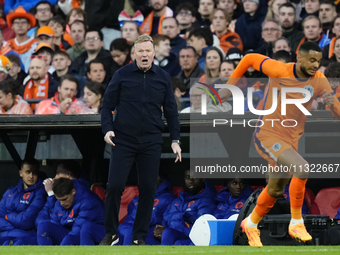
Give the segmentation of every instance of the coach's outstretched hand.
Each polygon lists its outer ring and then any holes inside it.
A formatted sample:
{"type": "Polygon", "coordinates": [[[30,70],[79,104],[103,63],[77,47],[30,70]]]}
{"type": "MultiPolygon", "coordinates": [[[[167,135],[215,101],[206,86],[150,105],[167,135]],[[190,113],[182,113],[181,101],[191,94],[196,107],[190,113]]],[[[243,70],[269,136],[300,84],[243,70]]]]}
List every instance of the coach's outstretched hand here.
{"type": "Polygon", "coordinates": [[[324,91],[323,98],[323,102],[326,106],[327,105],[332,108],[334,105],[334,99],[333,95],[327,92],[325,88],[324,91]]]}
{"type": "Polygon", "coordinates": [[[175,162],[176,163],[178,161],[182,162],[181,153],[181,149],[178,143],[172,143],[171,146],[172,149],[174,154],[178,154],[177,155],[175,162]]]}

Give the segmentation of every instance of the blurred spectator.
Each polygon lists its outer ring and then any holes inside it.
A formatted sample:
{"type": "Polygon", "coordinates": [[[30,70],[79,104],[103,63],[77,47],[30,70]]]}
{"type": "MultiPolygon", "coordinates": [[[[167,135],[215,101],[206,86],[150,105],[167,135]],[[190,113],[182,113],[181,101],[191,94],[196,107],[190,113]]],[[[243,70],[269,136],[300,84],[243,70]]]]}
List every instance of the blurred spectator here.
{"type": "Polygon", "coordinates": [[[211,47],[213,48],[208,49],[206,55],[206,61],[205,74],[200,77],[199,82],[207,83],[210,84],[214,82],[215,80],[219,78],[220,74],[220,70],[221,62],[222,64],[224,58],[222,53],[221,50],[216,47],[211,47]]]}
{"type": "Polygon", "coordinates": [[[330,62],[330,61],[325,59],[321,59],[320,61],[320,65],[318,71],[319,71],[324,74],[325,71],[328,66],[329,66],[330,62]]]}
{"type": "Polygon", "coordinates": [[[75,20],[70,26],[70,34],[74,42],[74,45],[66,51],[69,55],[71,60],[73,61],[85,51],[86,51],[85,47],[84,46],[85,42],[84,37],[85,39],[85,33],[86,31],[84,22],[79,20],[75,20]]]}
{"type": "Polygon", "coordinates": [[[6,18],[3,11],[3,7],[1,3],[0,5],[0,30],[2,30],[2,33],[5,40],[7,41],[7,40],[15,38],[15,34],[14,30],[10,27],[6,21],[6,18]]]}
{"type": "MultiPolygon", "coordinates": [[[[125,2],[124,6],[124,10],[131,16],[133,16],[133,12],[135,12],[138,10],[142,13],[145,18],[152,10],[152,6],[151,8],[150,1],[148,0],[130,0],[129,3],[132,9],[132,11],[130,10],[126,10],[128,6],[125,2]]],[[[171,2],[176,2],[176,0],[171,0],[171,2]]]]}
{"type": "Polygon", "coordinates": [[[180,73],[181,69],[180,65],[179,64],[178,59],[175,54],[170,52],[171,49],[170,44],[170,39],[167,35],[163,35],[158,34],[154,35],[153,34],[153,39],[155,51],[155,55],[154,64],[160,67],[164,70],[168,72],[171,77],[176,76],[180,73]]]}
{"type": "Polygon", "coordinates": [[[55,71],[54,67],[52,65],[52,60],[54,53],[54,51],[52,47],[48,44],[44,42],[40,42],[37,46],[33,54],[31,55],[43,56],[48,66],[48,73],[51,74],[55,71]]]}
{"type": "Polygon", "coordinates": [[[70,34],[70,27],[76,20],[84,22],[86,28],[87,26],[87,15],[85,11],[80,8],[75,8],[71,10],[66,17],[66,31],[64,34],[64,39],[67,40],[73,47],[73,40],[70,34]]]}
{"type": "Polygon", "coordinates": [[[303,32],[301,31],[300,26],[295,20],[296,10],[293,4],[289,3],[284,3],[286,4],[282,4],[279,8],[279,21],[281,25],[282,29],[282,36],[288,39],[289,42],[291,46],[291,51],[295,52],[300,42],[300,41],[304,36],[303,32]]]}
{"type": "Polygon", "coordinates": [[[239,214],[243,206],[247,200],[249,196],[254,192],[247,184],[246,179],[235,178],[229,180],[227,186],[220,191],[216,196],[217,206],[213,214],[217,219],[227,219],[231,216],[235,214],[239,214]]]}
{"type": "Polygon", "coordinates": [[[66,22],[69,27],[72,24],[77,20],[84,22],[84,24],[87,24],[87,20],[88,20],[86,12],[80,8],[74,8],[67,14],[66,18],[66,22]]]}
{"type": "Polygon", "coordinates": [[[120,27],[118,19],[119,14],[124,8],[125,0],[116,0],[112,1],[102,0],[85,0],[85,11],[87,15],[88,19],[88,24],[90,28],[94,29],[101,30],[104,35],[104,48],[108,50],[111,42],[115,39],[121,37],[120,27]]]}
{"type": "Polygon", "coordinates": [[[190,78],[198,80],[204,73],[204,71],[198,64],[198,55],[194,47],[190,46],[186,46],[180,51],[179,56],[179,63],[182,69],[182,71],[178,76],[184,84],[186,88],[187,92],[189,92],[190,86],[190,78]]]}
{"type": "Polygon", "coordinates": [[[101,83],[97,82],[90,81],[85,84],[84,89],[84,102],[80,100],[78,100],[72,103],[68,111],[68,114],[94,114],[99,113],[99,110],[102,103],[102,99],[105,91],[103,86],[101,83]]]}
{"type": "MultiPolygon", "coordinates": [[[[227,68],[224,63],[223,67],[227,69],[228,70],[222,71],[222,66],[221,67],[221,72],[220,77],[222,80],[223,81],[224,80],[223,76],[231,75],[230,70],[232,69],[234,70],[235,69],[243,57],[243,53],[237,48],[231,48],[228,52],[228,53],[225,59],[226,59],[226,62],[230,62],[229,61],[234,64],[234,68],[230,65],[232,64],[227,65],[227,68]]],[[[246,88],[248,84],[246,79],[245,76],[242,76],[242,78],[238,80],[237,84],[235,85],[241,89],[245,89],[246,88]]]]}
{"type": "Polygon", "coordinates": [[[332,28],[334,21],[337,16],[336,7],[333,1],[325,1],[321,2],[320,6],[319,15],[320,20],[321,20],[323,32],[327,37],[331,39],[334,37],[334,33],[332,32],[332,28]]]}
{"type": "Polygon", "coordinates": [[[65,15],[66,15],[72,10],[70,9],[77,8],[81,8],[83,11],[85,8],[85,1],[83,0],[76,0],[78,1],[70,0],[59,0],[58,3],[59,8],[60,8],[65,15]]]}
{"type": "Polygon", "coordinates": [[[131,45],[123,38],[118,38],[113,41],[112,42],[110,46],[110,52],[113,59],[118,65],[120,67],[121,67],[131,62],[130,54],[131,50],[131,45]]]}
{"type": "MultiPolygon", "coordinates": [[[[4,9],[5,15],[11,14],[12,13],[16,11],[17,9],[22,8],[27,12],[28,12],[38,4],[41,0],[6,0],[4,3],[4,9]]],[[[52,6],[56,5],[57,1],[58,0],[50,0],[48,1],[52,6]]]]}
{"type": "Polygon", "coordinates": [[[265,18],[267,11],[268,6],[267,1],[263,0],[243,0],[243,7],[245,13],[240,16],[237,20],[236,25],[235,32],[240,36],[243,43],[243,50],[245,51],[251,49],[255,49],[260,46],[261,38],[261,25],[265,18]]]}
{"type": "Polygon", "coordinates": [[[91,60],[96,59],[101,60],[104,65],[105,70],[108,77],[111,78],[113,74],[119,67],[113,60],[111,55],[109,51],[105,50],[103,47],[103,34],[101,31],[93,29],[94,30],[88,30],[85,35],[85,47],[86,51],[84,52],[74,60],[73,65],[74,70],[80,75],[85,76],[88,69],[88,65],[91,60]]]}
{"type": "Polygon", "coordinates": [[[0,230],[1,228],[0,241],[1,246],[6,241],[10,241],[16,238],[35,234],[35,220],[39,212],[44,206],[46,199],[46,193],[42,181],[38,178],[40,165],[38,161],[34,159],[24,159],[21,164],[21,168],[19,171],[20,179],[17,185],[9,188],[4,194],[0,203],[0,230]]]}
{"type": "Polygon", "coordinates": [[[8,42],[10,46],[15,52],[19,54],[21,59],[25,66],[26,71],[29,64],[29,59],[31,55],[30,51],[31,47],[37,40],[28,36],[27,33],[28,30],[35,25],[36,21],[33,15],[28,13],[22,8],[18,8],[14,12],[7,15],[7,21],[9,26],[13,28],[16,35],[15,39],[10,39],[8,42]]]}
{"type": "MultiPolygon", "coordinates": [[[[19,91],[19,94],[23,94],[23,99],[44,99],[52,97],[56,93],[58,85],[51,77],[48,72],[48,64],[46,63],[46,59],[42,56],[36,55],[32,55],[30,64],[29,73],[29,80],[23,85],[19,91]]],[[[33,111],[35,108],[35,104],[30,104],[33,111]]]]}
{"type": "Polygon", "coordinates": [[[7,57],[10,61],[12,65],[9,71],[9,75],[11,76],[13,80],[16,80],[19,85],[22,85],[24,80],[25,79],[27,75],[21,67],[21,63],[20,59],[17,55],[13,54],[11,54],[7,55],[7,57]]]}
{"type": "MultiPolygon", "coordinates": [[[[339,87],[340,83],[340,63],[338,62],[331,62],[327,67],[324,72],[324,74],[327,78],[330,84],[337,99],[340,101],[340,91],[339,87]]],[[[323,104],[322,99],[321,99],[317,102],[319,102],[318,106],[318,110],[330,110],[330,107],[327,105],[323,104]]]]}
{"type": "Polygon", "coordinates": [[[36,26],[31,28],[28,32],[27,35],[31,37],[37,37],[37,32],[40,27],[49,25],[48,24],[48,22],[53,16],[53,8],[50,2],[48,1],[39,1],[34,8],[34,13],[37,23],[36,21],[36,26]]]}
{"type": "Polygon", "coordinates": [[[233,48],[229,49],[226,55],[226,60],[230,60],[234,62],[236,66],[238,65],[240,61],[243,57],[243,52],[237,48],[233,48]]]}
{"type": "Polygon", "coordinates": [[[282,36],[282,33],[280,24],[277,20],[269,19],[271,20],[266,20],[262,25],[262,39],[261,43],[262,45],[258,48],[253,51],[267,56],[272,57],[273,51],[273,43],[282,36]]]}
{"type": "Polygon", "coordinates": [[[57,51],[53,56],[52,64],[55,70],[52,74],[51,78],[58,84],[60,83],[60,78],[66,74],[69,74],[75,76],[78,80],[79,83],[77,89],[77,98],[82,97],[83,93],[84,86],[87,81],[84,77],[80,75],[75,72],[70,68],[71,62],[67,53],[63,51],[57,51]]]}
{"type": "Polygon", "coordinates": [[[286,0],[273,0],[269,2],[269,4],[268,11],[266,16],[266,20],[270,20],[270,19],[274,20],[279,21],[279,8],[281,5],[286,3],[290,1],[286,0]]]}
{"type": "Polygon", "coordinates": [[[211,18],[212,23],[212,27],[214,31],[218,37],[220,42],[220,46],[225,53],[227,53],[230,48],[238,48],[242,51],[243,50],[243,46],[242,41],[240,37],[237,33],[232,32],[228,30],[229,25],[231,21],[231,17],[229,15],[226,10],[218,8],[218,9],[213,10],[213,12],[211,18]]]}
{"type": "Polygon", "coordinates": [[[171,17],[173,16],[173,12],[170,8],[166,6],[168,4],[168,0],[150,0],[150,4],[153,10],[151,12],[144,20],[140,28],[141,33],[150,35],[157,34],[162,34],[162,28],[161,24],[164,18],[167,17],[171,17]]]}
{"type": "Polygon", "coordinates": [[[190,170],[186,170],[184,174],[185,184],[185,191],[180,192],[180,197],[173,200],[169,205],[163,215],[163,220],[162,225],[156,225],[154,232],[154,237],[159,240],[160,240],[162,245],[188,245],[192,243],[189,237],[189,234],[194,223],[202,214],[212,214],[215,208],[215,201],[216,190],[211,184],[203,179],[194,178],[190,177],[190,170]]]}
{"type": "Polygon", "coordinates": [[[278,39],[273,43],[273,53],[276,53],[277,51],[284,50],[288,52],[291,52],[291,48],[290,47],[289,42],[286,38],[282,37],[278,39]]]}
{"type": "Polygon", "coordinates": [[[121,29],[122,34],[122,38],[126,39],[129,44],[133,45],[135,40],[136,40],[141,33],[140,34],[140,29],[138,24],[134,21],[125,21],[121,29]]]}
{"type": "Polygon", "coordinates": [[[178,22],[180,30],[180,36],[185,39],[185,36],[187,29],[193,26],[196,20],[197,11],[193,6],[192,4],[185,2],[180,4],[179,4],[177,8],[176,9],[176,19],[178,22]]]}
{"type": "MultiPolygon", "coordinates": [[[[32,54],[36,54],[38,45],[42,45],[46,46],[49,45],[50,50],[48,51],[51,51],[51,55],[48,59],[48,63],[49,65],[51,64],[52,56],[54,51],[59,50],[59,46],[54,44],[54,32],[52,28],[48,26],[43,26],[38,29],[37,36],[38,42],[34,43],[31,47],[27,53],[27,55],[31,56],[32,54]]],[[[26,58],[25,60],[24,58],[25,71],[28,72],[28,70],[30,62],[30,58],[26,58]]],[[[54,70],[54,69],[53,68],[48,71],[53,74],[54,70]]]]}
{"type": "Polygon", "coordinates": [[[218,0],[218,2],[217,7],[222,9],[226,10],[229,15],[231,19],[231,21],[229,24],[228,28],[231,32],[235,32],[236,18],[235,16],[234,18],[234,12],[237,8],[238,1],[236,0],[218,0]]]}
{"type": "Polygon", "coordinates": [[[302,24],[303,30],[305,37],[301,39],[300,43],[297,48],[296,53],[296,55],[298,51],[301,44],[306,41],[311,41],[317,43],[322,50],[326,45],[330,44],[330,39],[324,34],[322,32],[321,22],[319,18],[315,16],[308,16],[303,20],[302,24]]]}
{"type": "Polygon", "coordinates": [[[200,26],[203,27],[210,27],[211,23],[210,17],[213,11],[216,6],[216,1],[214,0],[199,0],[199,6],[198,10],[199,16],[197,20],[200,26]]]}
{"type": "Polygon", "coordinates": [[[307,16],[312,15],[316,16],[317,18],[319,15],[320,1],[318,0],[304,0],[304,10],[303,8],[300,14],[301,19],[304,20],[307,16]]]}
{"type": "Polygon", "coordinates": [[[220,78],[223,82],[227,82],[229,78],[235,69],[236,67],[235,63],[231,60],[225,60],[221,63],[220,70],[220,78]]]}
{"type": "Polygon", "coordinates": [[[48,26],[52,28],[54,32],[54,44],[57,45],[58,45],[59,49],[63,50],[65,51],[72,47],[71,46],[63,37],[63,36],[65,32],[66,24],[64,20],[61,16],[57,15],[50,19],[48,23],[48,26]]]}
{"type": "Polygon", "coordinates": [[[60,83],[58,87],[58,90],[52,98],[45,100],[41,101],[36,107],[35,114],[67,114],[68,109],[73,102],[76,101],[77,88],[79,83],[77,79],[73,75],[67,74],[60,78],[60,83]]]}
{"type": "Polygon", "coordinates": [[[338,14],[333,23],[332,31],[335,36],[332,39],[330,43],[331,44],[326,45],[322,50],[322,55],[323,59],[328,59],[332,57],[334,53],[335,40],[339,37],[340,37],[340,14],[339,16],[338,14]]]}
{"type": "Polygon", "coordinates": [[[199,56],[198,63],[200,67],[204,70],[205,70],[205,63],[206,53],[209,48],[212,47],[213,41],[213,36],[209,28],[199,28],[195,29],[191,32],[190,33],[188,37],[188,45],[194,47],[196,51],[199,56]]]}
{"type": "Polygon", "coordinates": [[[131,61],[133,61],[135,60],[135,47],[133,47],[132,46],[130,55],[131,61]]]}
{"type": "Polygon", "coordinates": [[[340,84],[340,63],[338,62],[332,62],[334,63],[330,63],[325,70],[324,74],[327,78],[332,88],[334,93],[336,93],[336,97],[339,98],[340,96],[340,92],[339,94],[338,88],[340,84]]]}
{"type": "MultiPolygon", "coordinates": [[[[145,241],[146,245],[159,245],[160,241],[154,238],[153,232],[156,226],[162,224],[163,218],[163,214],[167,207],[176,197],[172,192],[172,184],[168,180],[164,180],[160,177],[158,177],[157,186],[151,220],[149,231],[145,241]]],[[[124,222],[119,227],[119,240],[122,245],[131,245],[132,242],[133,226],[135,220],[139,197],[137,196],[132,200],[128,206],[128,213],[126,218],[124,222]]]]}
{"type": "MultiPolygon", "coordinates": [[[[104,46],[103,44],[104,49],[109,49],[110,43],[115,39],[121,36],[119,23],[118,18],[119,14],[124,8],[124,0],[106,1],[108,0],[96,0],[95,2],[91,0],[84,0],[79,7],[71,9],[68,13],[67,17],[67,24],[69,25],[73,23],[76,19],[84,21],[91,29],[101,30],[104,36],[103,38],[104,46]]],[[[69,29],[66,30],[69,32],[69,29]]]]}
{"type": "MultiPolygon", "coordinates": [[[[93,233],[99,233],[103,232],[105,234],[103,225],[105,216],[104,204],[98,199],[90,194],[90,191],[81,190],[76,186],[72,180],[65,178],[59,178],[54,181],[53,186],[53,191],[57,200],[54,207],[53,213],[49,221],[42,222],[38,225],[37,232],[37,239],[38,245],[51,245],[55,244],[66,245],[74,245],[85,244],[80,236],[85,232],[85,226],[90,226],[93,233]]],[[[86,232],[90,230],[89,228],[86,232]]]]}
{"type": "Polygon", "coordinates": [[[332,62],[340,62],[340,38],[337,38],[334,43],[333,54],[334,55],[330,58],[328,59],[332,62]]]}
{"type": "Polygon", "coordinates": [[[20,67],[24,69],[24,66],[20,59],[20,56],[16,52],[12,50],[8,42],[4,40],[4,39],[1,28],[0,29],[0,55],[7,56],[11,54],[14,55],[18,56],[18,57],[20,61],[20,67]]]}
{"type": "Polygon", "coordinates": [[[200,89],[206,87],[199,83],[195,83],[190,89],[189,93],[190,97],[190,107],[185,108],[179,113],[200,113],[202,110],[202,103],[203,95],[205,96],[207,105],[206,107],[206,111],[209,112],[227,112],[232,110],[232,108],[230,104],[224,101],[223,105],[219,105],[221,104],[216,105],[212,104],[212,101],[209,95],[204,90],[200,89]]]}
{"type": "Polygon", "coordinates": [[[183,108],[181,102],[178,100],[183,97],[186,93],[186,88],[184,84],[180,78],[176,77],[171,77],[171,82],[177,105],[178,112],[179,111],[183,108]]]}
{"type": "Polygon", "coordinates": [[[173,53],[178,59],[179,52],[182,48],[186,46],[187,44],[186,40],[180,37],[180,29],[178,21],[173,17],[167,17],[163,19],[162,24],[162,33],[163,35],[167,35],[170,39],[171,53],[173,53]]]}
{"type": "MultiPolygon", "coordinates": [[[[0,81],[0,114],[33,114],[33,112],[28,103],[24,100],[23,100],[21,96],[17,95],[17,91],[18,87],[14,80],[2,80],[4,81],[0,81]]],[[[0,74],[4,68],[0,66],[0,74]]]]}
{"type": "Polygon", "coordinates": [[[103,63],[99,60],[97,59],[93,59],[95,60],[91,60],[89,64],[89,68],[87,74],[87,76],[89,80],[101,83],[104,87],[105,89],[109,81],[106,79],[106,71],[105,71],[103,63]]]}

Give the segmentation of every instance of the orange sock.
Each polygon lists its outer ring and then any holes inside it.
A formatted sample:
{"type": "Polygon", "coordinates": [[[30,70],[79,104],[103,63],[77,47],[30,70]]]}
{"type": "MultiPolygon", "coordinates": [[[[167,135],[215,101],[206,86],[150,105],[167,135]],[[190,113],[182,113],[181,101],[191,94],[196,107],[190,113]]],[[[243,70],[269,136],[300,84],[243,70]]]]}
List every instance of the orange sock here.
{"type": "Polygon", "coordinates": [[[267,191],[267,187],[264,187],[266,188],[262,191],[257,200],[257,204],[251,214],[251,218],[250,218],[253,223],[258,224],[263,217],[264,216],[265,216],[274,205],[277,199],[273,197],[270,196],[267,191]]]}
{"type": "Polygon", "coordinates": [[[291,210],[291,215],[293,219],[301,219],[302,217],[302,207],[304,199],[305,189],[305,187],[307,180],[302,180],[294,176],[291,181],[289,189],[290,200],[291,210]]]}

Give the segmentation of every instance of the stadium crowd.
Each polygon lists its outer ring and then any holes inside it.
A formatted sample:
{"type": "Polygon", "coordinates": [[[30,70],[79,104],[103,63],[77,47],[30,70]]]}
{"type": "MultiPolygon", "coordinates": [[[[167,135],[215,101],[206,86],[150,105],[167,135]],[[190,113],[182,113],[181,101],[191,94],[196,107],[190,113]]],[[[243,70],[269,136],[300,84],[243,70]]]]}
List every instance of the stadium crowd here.
{"type": "MultiPolygon", "coordinates": [[[[240,61],[246,54],[259,53],[286,63],[295,62],[298,51],[304,41],[316,42],[323,51],[319,69],[329,79],[340,78],[340,1],[298,0],[181,0],[58,0],[0,0],[0,114],[99,114],[103,96],[110,81],[118,69],[134,61],[135,57],[134,41],[142,34],[152,35],[155,54],[153,63],[168,72],[171,78],[178,111],[184,113],[199,112],[203,90],[194,85],[194,80],[212,86],[226,82],[240,61]]],[[[100,243],[105,235],[104,225],[105,211],[104,202],[90,190],[90,184],[80,178],[79,167],[75,162],[65,161],[58,164],[55,178],[42,181],[39,177],[39,164],[35,159],[23,160],[18,185],[7,190],[0,203],[0,244],[7,245],[91,245],[100,243]]],[[[196,219],[203,214],[211,214],[221,220],[239,213],[252,190],[243,179],[229,180],[224,188],[218,190],[206,180],[191,178],[188,170],[184,172],[185,188],[178,194],[173,193],[172,184],[160,175],[159,179],[149,232],[145,243],[152,245],[190,245],[189,233],[196,219]]],[[[247,95],[247,88],[253,87],[258,100],[253,101],[255,108],[263,105],[266,75],[250,67],[236,85],[247,95]]],[[[119,227],[119,244],[131,244],[133,223],[135,218],[138,200],[136,196],[129,205],[127,218],[119,227]]],[[[233,110],[231,104],[224,102],[219,106],[213,105],[207,96],[208,112],[225,112],[233,110]]],[[[340,99],[340,83],[333,80],[330,83],[336,95],[340,99]]],[[[321,100],[316,99],[311,110],[325,110],[321,100]]],[[[308,213],[308,207],[304,205],[304,212],[308,213]]]]}
{"type": "MultiPolygon", "coordinates": [[[[184,113],[200,111],[200,101],[203,91],[189,87],[198,81],[213,86],[219,83],[225,83],[244,55],[254,53],[258,53],[286,62],[296,62],[296,56],[301,44],[306,41],[316,42],[322,49],[322,58],[319,70],[324,74],[327,66],[331,65],[327,78],[339,78],[337,67],[340,60],[340,17],[337,13],[340,9],[338,2],[313,0],[298,1],[278,0],[187,0],[183,1],[171,0],[125,0],[114,1],[103,0],[94,2],[83,0],[57,0],[42,1],[36,0],[24,1],[6,0],[1,2],[0,65],[0,105],[2,114],[88,114],[99,113],[102,97],[109,82],[117,69],[134,61],[134,42],[141,33],[151,35],[154,41],[155,58],[153,63],[167,71],[172,78],[172,84],[179,111],[184,113]]],[[[253,101],[254,107],[262,106],[267,76],[250,67],[236,85],[247,95],[247,87],[253,87],[257,98],[253,101]]],[[[232,107],[227,101],[218,107],[214,107],[208,98],[208,112],[230,111],[232,107]]],[[[321,99],[316,99],[311,110],[325,109],[321,99]]],[[[334,92],[340,94],[337,82],[332,82],[334,92]]]]}

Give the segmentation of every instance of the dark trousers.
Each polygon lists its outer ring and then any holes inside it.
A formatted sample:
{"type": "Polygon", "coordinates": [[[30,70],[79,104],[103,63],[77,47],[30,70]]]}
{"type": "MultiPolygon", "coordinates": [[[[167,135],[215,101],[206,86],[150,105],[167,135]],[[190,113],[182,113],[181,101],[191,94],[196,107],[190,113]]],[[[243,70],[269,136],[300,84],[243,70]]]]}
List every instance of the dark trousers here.
{"type": "Polygon", "coordinates": [[[138,178],[139,199],[133,231],[133,240],[141,240],[145,241],[149,229],[152,213],[160,162],[161,150],[161,143],[132,143],[124,141],[123,143],[115,141],[115,145],[112,149],[110,161],[110,165],[107,190],[106,194],[105,215],[105,233],[111,235],[118,234],[119,218],[119,212],[121,200],[121,197],[125,187],[128,175],[134,163],[136,163],[138,178]]]}

